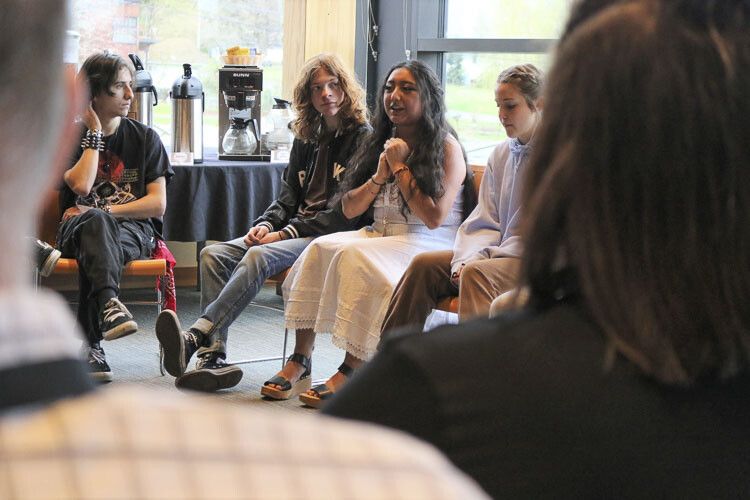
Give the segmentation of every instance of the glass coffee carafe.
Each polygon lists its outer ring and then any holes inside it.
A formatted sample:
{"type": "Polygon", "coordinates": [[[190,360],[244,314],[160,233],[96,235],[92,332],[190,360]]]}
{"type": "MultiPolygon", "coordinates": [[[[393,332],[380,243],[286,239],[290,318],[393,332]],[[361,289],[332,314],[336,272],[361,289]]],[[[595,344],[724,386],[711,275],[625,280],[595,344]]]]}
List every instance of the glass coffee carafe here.
{"type": "Polygon", "coordinates": [[[222,141],[222,146],[225,154],[248,155],[254,153],[258,144],[254,129],[254,122],[250,119],[245,119],[236,117],[231,120],[230,127],[225,134],[222,141]]]}
{"type": "Polygon", "coordinates": [[[294,140],[294,135],[289,126],[290,123],[295,117],[291,109],[291,102],[275,97],[275,102],[269,116],[273,120],[274,128],[266,138],[265,146],[267,150],[277,149],[290,150],[294,140]]]}

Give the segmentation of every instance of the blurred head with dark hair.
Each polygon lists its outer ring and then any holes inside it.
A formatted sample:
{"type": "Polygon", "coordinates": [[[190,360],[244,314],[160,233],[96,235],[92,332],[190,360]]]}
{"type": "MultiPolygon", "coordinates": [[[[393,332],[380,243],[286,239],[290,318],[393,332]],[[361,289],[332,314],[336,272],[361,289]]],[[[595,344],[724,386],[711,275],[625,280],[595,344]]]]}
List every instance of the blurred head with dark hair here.
{"type": "Polygon", "coordinates": [[[745,0],[678,0],[661,2],[644,0],[619,2],[583,20],[565,36],[550,74],[544,115],[528,173],[525,196],[527,210],[524,278],[531,290],[533,304],[543,305],[563,293],[556,279],[561,269],[571,270],[583,299],[614,349],[636,363],[644,372],[667,384],[688,384],[700,379],[725,379],[746,370],[750,361],[750,199],[750,93],[750,6],[745,0]]]}
{"type": "Polygon", "coordinates": [[[616,4],[621,4],[639,0],[576,0],[571,7],[571,11],[566,24],[560,36],[560,42],[563,42],[577,27],[590,18],[606,8],[616,4]]]}

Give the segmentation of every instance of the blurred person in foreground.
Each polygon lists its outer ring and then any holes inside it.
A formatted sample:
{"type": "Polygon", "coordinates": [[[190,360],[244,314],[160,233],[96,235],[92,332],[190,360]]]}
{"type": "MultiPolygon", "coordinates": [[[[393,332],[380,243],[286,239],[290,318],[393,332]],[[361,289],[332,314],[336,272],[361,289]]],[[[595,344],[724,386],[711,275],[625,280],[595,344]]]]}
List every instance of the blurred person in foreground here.
{"type": "Polygon", "coordinates": [[[430,333],[397,336],[326,406],[325,413],[391,425],[431,442],[496,497],[742,498],[748,496],[750,425],[750,163],[750,3],[746,0],[641,0],[611,6],[583,21],[562,41],[550,75],[545,110],[526,180],[522,280],[531,292],[527,307],[496,318],[440,328],[430,333]]]}
{"type": "Polygon", "coordinates": [[[61,172],[78,130],[68,125],[86,101],[71,75],[63,76],[62,59],[63,33],[67,19],[65,2],[45,0],[3,0],[0,4],[0,69],[4,79],[0,102],[0,215],[0,382],[0,498],[353,498],[487,498],[478,488],[429,446],[389,430],[354,423],[344,426],[325,417],[261,412],[181,394],[130,387],[95,389],[84,361],[78,357],[83,339],[67,306],[51,292],[34,292],[26,266],[18,265],[32,250],[19,244],[27,234],[33,234],[41,189],[48,188],[61,172]],[[18,123],[27,123],[30,116],[44,116],[45,124],[31,133],[18,123]]]}

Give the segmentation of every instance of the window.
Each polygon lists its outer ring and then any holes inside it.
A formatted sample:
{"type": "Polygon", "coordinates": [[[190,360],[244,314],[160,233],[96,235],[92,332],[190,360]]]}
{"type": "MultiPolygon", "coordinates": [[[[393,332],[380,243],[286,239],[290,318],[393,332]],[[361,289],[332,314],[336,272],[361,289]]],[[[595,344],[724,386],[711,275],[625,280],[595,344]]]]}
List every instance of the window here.
{"type": "Polygon", "coordinates": [[[445,38],[463,38],[538,39],[546,39],[557,38],[570,8],[570,0],[473,0],[468,9],[466,0],[446,0],[445,38]]]}
{"type": "Polygon", "coordinates": [[[544,71],[548,70],[551,61],[550,54],[567,19],[572,0],[464,0],[409,0],[403,4],[407,12],[401,14],[409,27],[404,32],[404,46],[419,59],[433,65],[444,83],[449,122],[455,127],[472,163],[485,163],[493,147],[506,137],[498,119],[493,90],[497,76],[504,69],[515,64],[532,63],[544,71]]]}
{"type": "Polygon", "coordinates": [[[445,54],[445,94],[448,120],[458,133],[470,162],[474,164],[485,164],[493,148],[501,141],[507,138],[504,130],[499,121],[497,108],[494,95],[494,88],[499,72],[506,68],[521,63],[531,63],[543,70],[547,69],[550,57],[545,54],[450,52],[445,54]]]}
{"type": "Polygon", "coordinates": [[[138,19],[135,17],[123,17],[113,19],[113,33],[112,37],[114,44],[138,45],[138,19]]]}
{"type": "Polygon", "coordinates": [[[137,53],[151,75],[158,92],[158,104],[154,109],[154,128],[159,132],[165,145],[170,147],[171,111],[169,93],[173,82],[182,75],[182,63],[191,63],[194,75],[201,81],[206,97],[204,120],[204,147],[218,146],[218,68],[223,65],[219,58],[227,48],[238,46],[255,48],[263,54],[264,86],[262,106],[264,116],[271,110],[273,96],[281,96],[281,79],[283,12],[284,0],[72,0],[72,29],[81,35],[79,49],[79,65],[92,53],[106,49],[127,58],[129,53],[137,53]]]}

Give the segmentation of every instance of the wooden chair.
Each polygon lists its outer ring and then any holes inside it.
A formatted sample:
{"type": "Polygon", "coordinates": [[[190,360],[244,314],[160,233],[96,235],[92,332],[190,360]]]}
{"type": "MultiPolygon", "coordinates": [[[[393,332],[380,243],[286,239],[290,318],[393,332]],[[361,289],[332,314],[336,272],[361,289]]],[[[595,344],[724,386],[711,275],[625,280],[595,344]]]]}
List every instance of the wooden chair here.
{"type": "MultiPolygon", "coordinates": [[[[165,259],[145,259],[128,262],[122,274],[123,278],[138,276],[152,276],[158,284],[160,278],[160,286],[155,286],[156,294],[154,300],[131,300],[123,303],[130,305],[149,305],[157,307],[157,315],[161,312],[163,305],[167,283],[167,263],[165,259]]],[[[60,191],[54,190],[47,194],[39,221],[38,233],[41,239],[54,246],[56,238],[58,225],[61,218],[59,207],[60,191]]],[[[78,265],[76,259],[60,258],[51,275],[78,275],[78,265]]],[[[163,359],[163,352],[160,345],[160,373],[164,376],[163,359]]],[[[36,270],[35,282],[37,287],[41,285],[41,276],[36,270]]]]}

